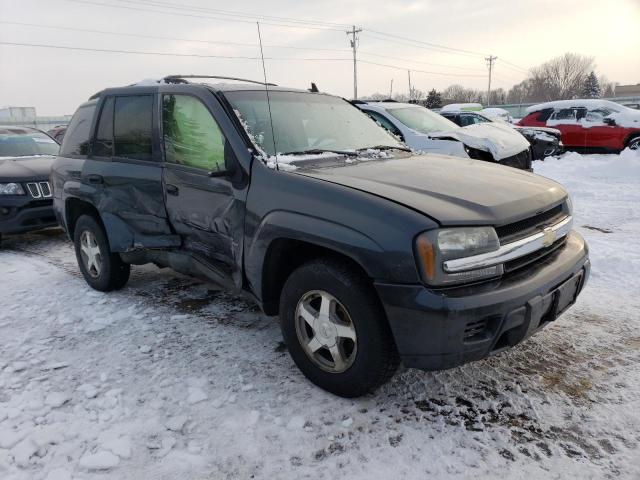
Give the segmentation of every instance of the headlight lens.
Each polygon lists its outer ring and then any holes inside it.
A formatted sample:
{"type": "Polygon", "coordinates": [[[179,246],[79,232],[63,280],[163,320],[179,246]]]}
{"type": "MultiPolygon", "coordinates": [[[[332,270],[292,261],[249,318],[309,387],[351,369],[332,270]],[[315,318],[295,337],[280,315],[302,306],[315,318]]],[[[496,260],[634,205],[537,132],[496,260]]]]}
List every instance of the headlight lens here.
{"type": "Polygon", "coordinates": [[[438,286],[475,281],[501,275],[503,271],[502,265],[498,265],[470,271],[451,273],[444,272],[443,263],[448,260],[467,257],[497,250],[501,247],[495,230],[491,227],[463,227],[428,231],[418,236],[415,245],[417,261],[424,281],[430,285],[438,286]]]}
{"type": "Polygon", "coordinates": [[[24,195],[25,193],[23,187],[18,183],[0,183],[0,195],[24,195]]]}

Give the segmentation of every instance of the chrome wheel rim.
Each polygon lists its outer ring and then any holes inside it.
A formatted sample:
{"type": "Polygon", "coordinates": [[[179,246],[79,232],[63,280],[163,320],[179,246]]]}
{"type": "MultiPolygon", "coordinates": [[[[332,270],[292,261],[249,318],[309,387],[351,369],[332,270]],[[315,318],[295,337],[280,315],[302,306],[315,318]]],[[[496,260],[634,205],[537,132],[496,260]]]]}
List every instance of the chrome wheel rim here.
{"type": "Polygon", "coordinates": [[[629,144],[629,149],[633,150],[637,150],[640,149],[640,138],[639,138],[632,140],[629,144]]]}
{"type": "Polygon", "coordinates": [[[299,342],[308,358],[317,366],[326,372],[335,373],[341,373],[349,369],[355,360],[357,352],[357,339],[355,327],[347,310],[337,299],[326,291],[315,290],[309,292],[302,296],[297,305],[295,313],[295,326],[299,342]]]}
{"type": "Polygon", "coordinates": [[[92,278],[96,278],[100,275],[102,267],[102,256],[95,236],[92,232],[87,230],[82,232],[80,239],[80,252],[83,263],[87,272],[92,278]]]}

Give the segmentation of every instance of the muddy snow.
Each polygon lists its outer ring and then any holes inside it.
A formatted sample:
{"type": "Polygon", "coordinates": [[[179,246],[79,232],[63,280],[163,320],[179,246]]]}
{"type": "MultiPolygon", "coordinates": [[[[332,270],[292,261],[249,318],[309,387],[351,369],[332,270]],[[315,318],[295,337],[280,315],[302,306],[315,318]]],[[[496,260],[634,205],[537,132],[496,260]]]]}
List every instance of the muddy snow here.
{"type": "Polygon", "coordinates": [[[401,371],[375,395],[355,400],[340,399],[314,387],[299,373],[286,353],[276,320],[264,317],[252,303],[166,269],[134,267],[131,280],[124,290],[103,295],[88,288],[79,274],[71,244],[56,230],[5,239],[0,252],[0,476],[3,480],[130,479],[315,478],[524,478],[638,478],[640,474],[640,242],[640,155],[628,151],[620,155],[569,155],[534,163],[536,172],[564,183],[573,196],[576,227],[589,241],[593,266],[590,282],[574,307],[553,324],[523,344],[499,356],[443,372],[401,371]]]}

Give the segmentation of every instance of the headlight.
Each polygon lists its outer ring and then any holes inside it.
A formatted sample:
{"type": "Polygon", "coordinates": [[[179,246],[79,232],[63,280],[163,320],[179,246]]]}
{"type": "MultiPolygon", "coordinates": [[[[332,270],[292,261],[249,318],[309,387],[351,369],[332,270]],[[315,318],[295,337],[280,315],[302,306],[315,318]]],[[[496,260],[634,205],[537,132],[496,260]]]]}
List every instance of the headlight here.
{"type": "Polygon", "coordinates": [[[0,183],[0,195],[24,195],[25,193],[22,187],[19,183],[0,183]]]}
{"type": "Polygon", "coordinates": [[[416,238],[415,247],[417,262],[424,281],[429,285],[438,286],[475,281],[502,275],[503,271],[502,265],[498,265],[479,269],[453,273],[446,272],[443,267],[443,263],[448,260],[462,258],[498,250],[500,246],[499,240],[493,227],[463,227],[435,230],[425,232],[416,238]]]}

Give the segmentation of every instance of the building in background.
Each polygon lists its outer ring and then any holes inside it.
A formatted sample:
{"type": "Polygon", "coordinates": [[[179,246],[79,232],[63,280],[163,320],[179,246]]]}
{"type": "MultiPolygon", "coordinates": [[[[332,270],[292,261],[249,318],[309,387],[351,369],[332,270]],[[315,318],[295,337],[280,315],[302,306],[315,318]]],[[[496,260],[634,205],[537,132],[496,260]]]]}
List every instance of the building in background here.
{"type": "Polygon", "coordinates": [[[11,126],[28,126],[37,128],[41,130],[48,130],[56,126],[63,125],[67,125],[71,119],[71,115],[52,116],[38,116],[35,107],[18,107],[8,106],[6,107],[0,107],[0,125],[11,126]]]}

